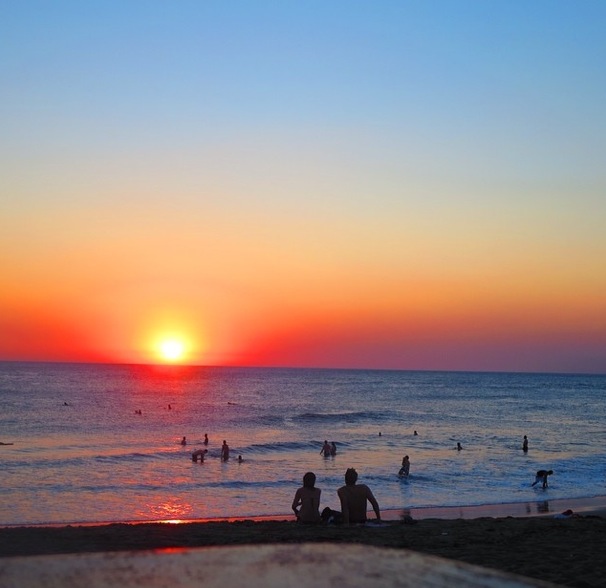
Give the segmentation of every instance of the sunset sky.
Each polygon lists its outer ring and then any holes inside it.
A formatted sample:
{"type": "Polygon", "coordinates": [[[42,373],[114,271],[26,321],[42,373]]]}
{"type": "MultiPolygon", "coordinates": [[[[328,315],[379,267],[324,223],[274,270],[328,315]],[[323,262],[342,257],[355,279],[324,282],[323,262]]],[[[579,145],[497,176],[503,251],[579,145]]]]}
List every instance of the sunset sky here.
{"type": "Polygon", "coordinates": [[[177,1],[36,2],[25,0],[0,6],[0,360],[91,361],[142,363],[174,360],[200,365],[236,365],[577,372],[606,372],[606,1],[533,1],[177,1]]]}

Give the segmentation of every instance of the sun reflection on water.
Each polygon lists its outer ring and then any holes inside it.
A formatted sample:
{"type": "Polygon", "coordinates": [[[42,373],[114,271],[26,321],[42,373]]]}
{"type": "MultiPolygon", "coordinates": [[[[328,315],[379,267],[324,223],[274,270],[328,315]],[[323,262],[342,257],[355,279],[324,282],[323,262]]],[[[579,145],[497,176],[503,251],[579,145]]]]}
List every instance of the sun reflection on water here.
{"type": "Polygon", "coordinates": [[[191,517],[194,509],[192,505],[176,497],[172,497],[163,502],[157,503],[147,504],[145,509],[142,509],[139,514],[148,519],[159,520],[166,523],[179,524],[187,521],[183,520],[191,517]]]}

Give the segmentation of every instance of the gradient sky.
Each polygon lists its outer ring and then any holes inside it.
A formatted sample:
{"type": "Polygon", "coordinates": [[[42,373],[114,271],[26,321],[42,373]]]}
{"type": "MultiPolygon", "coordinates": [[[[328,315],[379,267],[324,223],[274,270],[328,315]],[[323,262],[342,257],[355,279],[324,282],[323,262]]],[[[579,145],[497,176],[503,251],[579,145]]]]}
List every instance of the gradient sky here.
{"type": "Polygon", "coordinates": [[[159,341],[171,335],[186,344],[186,361],[195,364],[578,372],[606,372],[606,2],[556,1],[199,1],[36,2],[24,0],[0,5],[0,360],[154,362],[159,341]]]}

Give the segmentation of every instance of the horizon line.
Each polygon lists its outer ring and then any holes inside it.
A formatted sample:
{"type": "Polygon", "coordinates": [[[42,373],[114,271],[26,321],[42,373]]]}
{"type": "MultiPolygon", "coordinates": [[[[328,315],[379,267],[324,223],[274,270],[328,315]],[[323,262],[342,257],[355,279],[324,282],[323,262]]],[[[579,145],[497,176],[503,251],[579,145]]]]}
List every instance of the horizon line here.
{"type": "Polygon", "coordinates": [[[269,365],[193,364],[169,363],[150,363],[95,361],[59,360],[11,359],[0,359],[0,364],[16,363],[68,365],[85,365],[137,367],[146,367],[176,369],[185,368],[210,369],[259,369],[292,370],[341,371],[366,371],[389,372],[433,373],[488,374],[504,374],[570,376],[606,376],[606,373],[598,372],[567,372],[520,370],[522,371],[504,370],[443,369],[437,368],[432,369],[422,368],[340,367],[336,366],[330,367],[323,366],[269,365]]]}

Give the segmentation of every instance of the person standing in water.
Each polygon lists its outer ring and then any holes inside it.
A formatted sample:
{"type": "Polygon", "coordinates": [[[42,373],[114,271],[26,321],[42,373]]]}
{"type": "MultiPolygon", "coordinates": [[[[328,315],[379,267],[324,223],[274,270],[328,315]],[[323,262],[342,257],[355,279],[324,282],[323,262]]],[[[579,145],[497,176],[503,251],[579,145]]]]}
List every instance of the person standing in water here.
{"type": "Polygon", "coordinates": [[[209,451],[206,449],[201,449],[194,451],[192,454],[192,460],[193,462],[197,462],[198,456],[200,459],[200,463],[204,463],[204,459],[205,455],[209,451]]]}
{"type": "Polygon", "coordinates": [[[408,477],[409,473],[410,465],[409,456],[405,455],[402,461],[401,469],[399,471],[398,476],[403,477],[408,477]]]}
{"type": "Polygon", "coordinates": [[[324,457],[329,457],[331,454],[331,446],[328,442],[326,439],[320,452],[324,457]]]}
{"type": "Polygon", "coordinates": [[[226,442],[226,440],[223,440],[223,444],[221,450],[221,460],[226,462],[229,458],[229,447],[226,442]]]}
{"type": "Polygon", "coordinates": [[[523,440],[523,444],[522,448],[524,453],[526,453],[528,450],[528,439],[526,435],[524,435],[523,440]]]}
{"type": "Polygon", "coordinates": [[[321,490],[315,487],[316,475],[312,472],[307,472],[303,478],[303,486],[296,491],[292,506],[294,512],[298,522],[308,524],[320,523],[321,518],[319,510],[321,490]]]}

